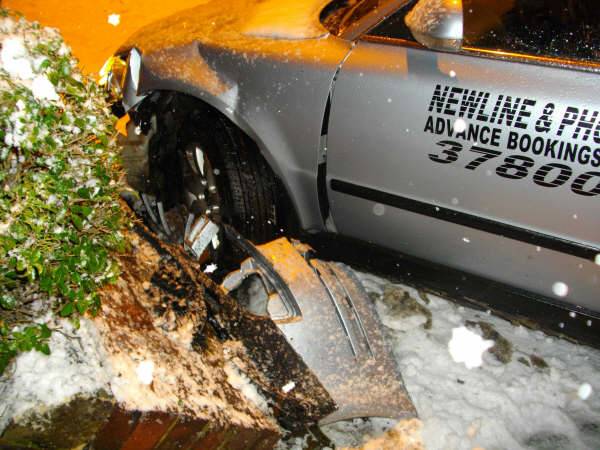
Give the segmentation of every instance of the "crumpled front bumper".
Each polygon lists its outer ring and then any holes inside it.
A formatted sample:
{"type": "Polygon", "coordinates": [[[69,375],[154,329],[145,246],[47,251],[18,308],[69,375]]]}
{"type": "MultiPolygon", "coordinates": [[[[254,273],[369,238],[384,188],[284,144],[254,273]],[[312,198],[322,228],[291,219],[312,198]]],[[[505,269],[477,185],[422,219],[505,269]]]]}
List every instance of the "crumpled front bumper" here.
{"type": "MultiPolygon", "coordinates": [[[[389,347],[385,341],[382,328],[373,303],[358,280],[349,268],[338,263],[324,261],[314,258],[310,246],[283,238],[255,247],[226,225],[227,237],[249,256],[237,271],[230,273],[221,283],[226,292],[235,291],[249,276],[258,275],[265,286],[266,296],[254,296],[245,307],[253,313],[270,317],[284,334],[289,344],[296,351],[322,384],[336,404],[336,411],[322,418],[320,424],[361,417],[384,417],[394,419],[417,418],[417,412],[405,388],[389,347]]],[[[288,386],[293,389],[293,379],[288,386]]]]}

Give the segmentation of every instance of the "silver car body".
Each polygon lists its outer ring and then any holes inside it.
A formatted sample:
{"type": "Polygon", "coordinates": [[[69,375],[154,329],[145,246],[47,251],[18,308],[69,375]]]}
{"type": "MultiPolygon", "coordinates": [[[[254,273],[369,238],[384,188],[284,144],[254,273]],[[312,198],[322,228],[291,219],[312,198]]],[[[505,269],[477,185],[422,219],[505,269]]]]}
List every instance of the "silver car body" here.
{"type": "Polygon", "coordinates": [[[288,191],[304,229],[312,232],[333,231],[524,289],[597,316],[600,309],[600,211],[598,207],[600,174],[600,117],[593,112],[600,110],[600,66],[467,49],[454,53],[434,51],[411,42],[371,38],[363,33],[378,20],[406,3],[402,0],[383,2],[379,15],[357,24],[344,39],[331,34],[319,23],[319,13],[328,1],[314,0],[299,2],[232,0],[227,5],[214,1],[183,12],[145,28],[131,38],[122,51],[134,48],[141,54],[140,68],[130,69],[123,104],[130,107],[154,90],[172,90],[195,96],[219,110],[252,138],[288,191]]]}

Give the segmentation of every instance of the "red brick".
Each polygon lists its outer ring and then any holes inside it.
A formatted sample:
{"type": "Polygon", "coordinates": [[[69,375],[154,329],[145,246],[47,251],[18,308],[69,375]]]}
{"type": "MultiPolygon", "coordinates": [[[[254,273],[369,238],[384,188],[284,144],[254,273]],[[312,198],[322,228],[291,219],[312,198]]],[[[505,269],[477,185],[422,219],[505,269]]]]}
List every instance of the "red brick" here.
{"type": "Polygon", "coordinates": [[[210,425],[205,421],[193,420],[180,416],[176,424],[169,432],[165,439],[156,446],[155,450],[187,450],[198,441],[207,432],[210,425]]]}
{"type": "Polygon", "coordinates": [[[152,450],[159,442],[164,435],[169,431],[172,424],[176,419],[176,417],[167,413],[161,412],[145,412],[142,415],[135,428],[130,435],[121,448],[121,450],[152,450]]]}
{"type": "Polygon", "coordinates": [[[228,429],[220,427],[212,427],[211,425],[207,425],[210,427],[206,433],[197,441],[191,446],[189,450],[209,450],[226,449],[229,448],[225,446],[230,438],[228,429]]]}
{"type": "Polygon", "coordinates": [[[141,414],[136,412],[127,412],[116,405],[106,424],[98,433],[94,442],[93,448],[96,450],[119,450],[134,429],[141,414]]]}

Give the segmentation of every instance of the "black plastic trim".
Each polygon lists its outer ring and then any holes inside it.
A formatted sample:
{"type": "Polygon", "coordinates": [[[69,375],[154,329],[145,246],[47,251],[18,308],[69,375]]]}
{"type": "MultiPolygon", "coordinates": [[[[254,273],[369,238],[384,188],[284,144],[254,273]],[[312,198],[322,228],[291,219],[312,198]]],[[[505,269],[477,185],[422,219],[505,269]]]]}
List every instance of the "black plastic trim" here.
{"type": "Polygon", "coordinates": [[[505,237],[511,239],[592,261],[600,254],[600,248],[589,246],[576,242],[489,219],[436,205],[420,201],[336,179],[332,179],[331,184],[331,189],[338,192],[409,211],[443,221],[449,222],[505,237]]]}
{"type": "Polygon", "coordinates": [[[326,183],[327,163],[323,162],[318,165],[317,182],[317,190],[319,202],[319,208],[322,220],[325,222],[329,216],[330,208],[328,196],[327,194],[326,183]]]}
{"type": "MultiPolygon", "coordinates": [[[[331,106],[331,94],[330,92],[327,99],[326,106],[322,123],[321,136],[326,136],[328,133],[329,122],[331,106]]],[[[334,81],[335,83],[335,77],[336,77],[339,70],[339,68],[334,77],[333,83],[334,81]]],[[[333,90],[333,84],[331,90],[333,90]]]]}

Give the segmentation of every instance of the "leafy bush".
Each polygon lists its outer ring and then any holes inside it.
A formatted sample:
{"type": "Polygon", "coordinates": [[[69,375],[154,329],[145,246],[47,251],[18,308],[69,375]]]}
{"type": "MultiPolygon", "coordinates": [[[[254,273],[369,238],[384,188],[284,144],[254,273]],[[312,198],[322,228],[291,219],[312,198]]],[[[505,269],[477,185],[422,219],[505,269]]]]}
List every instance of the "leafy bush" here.
{"type": "Polygon", "coordinates": [[[79,73],[74,59],[57,32],[17,19],[3,10],[0,22],[0,37],[2,41],[0,77],[0,375],[18,352],[33,350],[49,353],[48,340],[55,326],[55,316],[69,317],[76,322],[78,315],[97,312],[99,307],[98,288],[118,278],[119,266],[111,255],[126,248],[121,230],[125,220],[118,201],[119,176],[113,118],[97,84],[79,73]]]}

